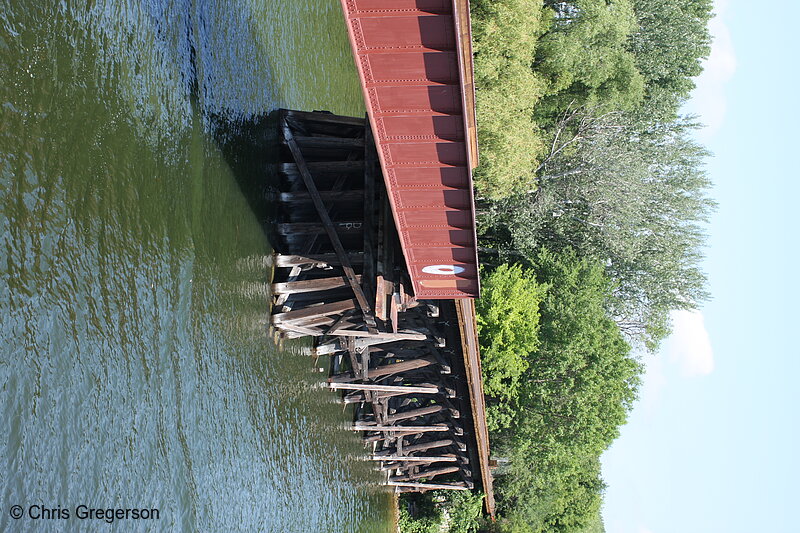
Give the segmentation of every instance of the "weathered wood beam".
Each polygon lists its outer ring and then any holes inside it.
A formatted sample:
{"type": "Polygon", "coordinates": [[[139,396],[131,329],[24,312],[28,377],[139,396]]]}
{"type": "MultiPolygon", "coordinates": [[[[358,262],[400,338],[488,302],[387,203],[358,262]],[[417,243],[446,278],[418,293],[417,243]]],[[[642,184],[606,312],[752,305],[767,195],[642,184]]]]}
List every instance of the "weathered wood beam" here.
{"type": "MultiPolygon", "coordinates": [[[[313,292],[324,291],[332,289],[336,289],[349,286],[347,279],[343,276],[333,276],[329,278],[308,279],[300,281],[286,281],[282,283],[272,283],[272,290],[273,294],[292,294],[306,292],[313,292]]],[[[362,276],[355,276],[359,278],[362,276]]]]}
{"type": "Polygon", "coordinates": [[[364,138],[337,137],[317,136],[311,136],[297,135],[292,138],[297,144],[306,148],[317,149],[355,149],[364,147],[364,138]]]}
{"type": "MultiPolygon", "coordinates": [[[[446,446],[454,446],[458,447],[459,442],[452,436],[446,439],[433,440],[404,445],[402,454],[395,448],[387,447],[375,453],[375,455],[410,455],[415,452],[419,452],[436,448],[443,448],[446,446]]],[[[467,450],[459,450],[463,452],[467,450]]]]}
{"type": "Polygon", "coordinates": [[[315,328],[301,326],[290,323],[282,323],[275,326],[280,330],[296,333],[301,335],[299,336],[318,336],[322,335],[322,331],[315,328]]]}
{"type": "MultiPolygon", "coordinates": [[[[373,346],[377,345],[390,343],[394,343],[398,342],[397,339],[387,338],[382,338],[375,337],[371,338],[360,338],[356,340],[356,349],[363,349],[369,346],[373,346]]],[[[418,336],[417,339],[421,340],[418,336]]]]}
{"type": "Polygon", "coordinates": [[[383,340],[387,342],[391,341],[420,340],[426,338],[424,334],[413,332],[408,332],[390,333],[378,332],[362,331],[346,329],[338,329],[335,334],[338,336],[343,336],[356,337],[370,339],[383,340]]]}
{"type": "Polygon", "coordinates": [[[439,394],[439,388],[434,386],[394,386],[367,384],[350,383],[327,383],[328,388],[335,390],[359,390],[385,392],[397,392],[423,394],[439,394]]]}
{"type": "Polygon", "coordinates": [[[441,456],[399,456],[395,455],[391,456],[377,456],[373,455],[368,459],[375,461],[412,462],[457,462],[457,455],[452,454],[441,456]]]}
{"type": "Polygon", "coordinates": [[[332,342],[318,345],[314,347],[314,356],[330,355],[343,350],[341,343],[337,339],[332,342]]]}
{"type": "MultiPolygon", "coordinates": [[[[320,191],[319,193],[321,198],[328,203],[333,202],[358,202],[363,201],[364,195],[364,191],[358,190],[345,190],[343,191],[320,191]]],[[[296,191],[298,192],[281,192],[278,197],[279,201],[289,203],[310,203],[313,201],[309,192],[296,191]]]]}
{"type": "MultiPolygon", "coordinates": [[[[272,290],[274,294],[289,294],[313,292],[328,290],[349,286],[348,280],[343,276],[334,276],[332,277],[315,279],[298,281],[282,282],[272,284],[272,290]]],[[[357,275],[357,280],[362,277],[357,275]]]]}
{"type": "Polygon", "coordinates": [[[424,478],[429,479],[440,475],[444,475],[458,472],[461,468],[458,466],[448,466],[446,467],[419,470],[419,472],[406,474],[398,476],[393,476],[389,478],[389,482],[397,482],[412,481],[424,478]]]}
{"type": "Polygon", "coordinates": [[[470,490],[465,484],[458,483],[452,484],[417,483],[413,482],[397,482],[389,481],[387,484],[391,486],[404,487],[429,490],[470,490]]]}
{"type": "MultiPolygon", "coordinates": [[[[385,365],[369,369],[367,379],[371,380],[392,374],[405,372],[416,369],[423,368],[436,362],[433,357],[428,356],[385,365]]],[[[341,374],[330,377],[329,381],[334,382],[345,383],[354,381],[356,378],[347,374],[341,374]]]]}
{"type": "Polygon", "coordinates": [[[405,447],[405,453],[410,454],[414,452],[426,450],[434,448],[449,446],[457,444],[455,439],[449,438],[451,439],[444,439],[435,441],[431,441],[415,444],[409,445],[405,447]]]}
{"type": "Polygon", "coordinates": [[[412,433],[435,432],[445,432],[451,429],[448,425],[413,426],[381,425],[377,424],[373,425],[361,423],[356,423],[350,429],[354,431],[376,431],[400,433],[412,433]]]}
{"type": "Polygon", "coordinates": [[[358,117],[351,117],[338,115],[327,113],[292,110],[285,110],[284,113],[287,118],[302,121],[314,123],[327,123],[339,125],[359,126],[364,127],[366,119],[358,117]]]}
{"type": "Polygon", "coordinates": [[[276,314],[272,315],[273,324],[278,324],[284,322],[301,321],[310,317],[323,316],[328,316],[342,313],[349,310],[354,309],[357,303],[354,299],[350,299],[334,302],[276,314]]]}
{"type": "Polygon", "coordinates": [[[375,328],[375,322],[371,308],[349,261],[345,250],[340,240],[326,208],[320,196],[313,179],[306,165],[299,147],[295,141],[288,125],[285,126],[284,133],[289,149],[298,166],[301,176],[313,200],[314,205],[322,221],[329,238],[339,259],[346,276],[352,287],[367,324],[371,328],[375,328]]]}
{"type": "MultiPolygon", "coordinates": [[[[313,222],[286,222],[276,224],[276,229],[279,234],[284,235],[322,235],[328,233],[329,228],[319,223],[313,222]]],[[[355,220],[353,221],[343,221],[331,222],[335,232],[337,232],[337,240],[339,233],[346,234],[360,234],[363,229],[362,221],[355,220]]]]}
{"type": "MultiPolygon", "coordinates": [[[[357,392],[353,393],[350,393],[345,396],[343,400],[344,404],[359,403],[365,400],[364,394],[357,392]]],[[[408,383],[418,386],[438,386],[440,389],[440,393],[449,398],[455,397],[455,392],[453,389],[443,388],[441,386],[430,383],[408,383]]],[[[409,394],[405,392],[397,392],[391,393],[385,392],[377,395],[375,397],[382,400],[387,398],[401,396],[409,394]]]]}
{"type": "Polygon", "coordinates": [[[440,412],[446,408],[440,404],[396,413],[386,418],[389,423],[393,423],[399,421],[436,413],[440,412]]]}
{"type": "MultiPolygon", "coordinates": [[[[322,162],[306,162],[306,166],[313,175],[318,176],[349,174],[351,175],[363,172],[364,165],[364,161],[326,161],[322,162]]],[[[301,177],[296,163],[282,163],[278,165],[278,171],[289,177],[301,177]]]]}
{"type": "Polygon", "coordinates": [[[325,334],[328,335],[332,335],[335,331],[344,326],[350,322],[349,320],[353,312],[347,312],[341,315],[326,331],[325,334]]]}
{"type": "MultiPolygon", "coordinates": [[[[338,266],[340,263],[336,254],[330,253],[326,254],[319,254],[306,256],[296,255],[275,254],[275,266],[281,268],[306,265],[321,265],[338,266]]],[[[354,265],[363,263],[363,253],[348,253],[348,260],[354,265]]]]}

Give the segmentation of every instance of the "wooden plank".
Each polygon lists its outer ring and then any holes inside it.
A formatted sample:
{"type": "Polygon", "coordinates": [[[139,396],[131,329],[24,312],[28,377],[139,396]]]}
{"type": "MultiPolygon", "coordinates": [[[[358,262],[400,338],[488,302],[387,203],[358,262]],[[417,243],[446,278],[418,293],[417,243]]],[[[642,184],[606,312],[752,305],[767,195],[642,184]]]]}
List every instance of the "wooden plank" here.
{"type": "MultiPolygon", "coordinates": [[[[358,190],[346,190],[342,191],[320,191],[320,197],[325,201],[329,203],[334,202],[359,202],[364,200],[364,191],[358,190]]],[[[279,195],[279,201],[289,203],[310,203],[313,201],[309,193],[300,191],[296,192],[281,192],[279,195]]]]}
{"type": "Polygon", "coordinates": [[[314,205],[322,221],[329,238],[339,259],[346,276],[355,294],[359,306],[362,310],[365,321],[369,327],[374,328],[375,324],[371,308],[349,261],[345,250],[341,243],[333,223],[330,218],[328,211],[319,195],[318,191],[300,150],[287,125],[284,132],[287,143],[305,184],[312,197],[314,205]]]}
{"type": "MultiPolygon", "coordinates": [[[[327,254],[320,254],[304,256],[298,255],[293,255],[275,254],[274,265],[281,268],[306,265],[338,266],[340,264],[337,256],[332,252],[327,254]]],[[[352,265],[363,264],[363,253],[349,253],[348,258],[352,265]]]]}
{"type": "Polygon", "coordinates": [[[300,321],[307,318],[319,316],[328,316],[342,313],[349,310],[354,309],[357,303],[354,299],[345,300],[319,305],[272,315],[272,320],[275,325],[283,322],[300,321]]]}
{"type": "MultiPolygon", "coordinates": [[[[285,223],[279,223],[275,225],[278,233],[282,235],[320,235],[328,233],[328,228],[320,223],[312,222],[289,222],[285,223]]],[[[336,222],[330,222],[338,238],[338,233],[355,234],[360,234],[363,230],[363,223],[360,221],[338,221],[336,222]]]]}
{"type": "Polygon", "coordinates": [[[318,112],[312,112],[293,110],[284,110],[285,116],[289,118],[303,121],[335,124],[364,127],[366,119],[358,117],[351,117],[318,112]]]}
{"type": "MultiPolygon", "coordinates": [[[[427,356],[414,359],[406,360],[401,362],[385,365],[370,369],[366,379],[373,380],[379,377],[385,376],[396,373],[408,371],[425,367],[432,364],[435,364],[436,360],[431,356],[427,356]]],[[[356,379],[349,375],[332,376],[328,381],[344,383],[352,381],[356,379]]]]}
{"type": "Polygon", "coordinates": [[[314,348],[314,355],[318,357],[322,355],[330,355],[343,350],[341,343],[337,339],[336,341],[329,343],[318,345],[314,348]]]}
{"type": "MultiPolygon", "coordinates": [[[[369,373],[369,368],[371,356],[372,347],[368,347],[361,352],[361,362],[362,364],[360,376],[363,381],[369,381],[368,377],[369,373]]],[[[370,401],[374,399],[368,394],[370,401]]],[[[375,409],[375,404],[373,401],[373,412],[375,409]]]]}
{"type": "MultiPolygon", "coordinates": [[[[361,371],[361,363],[354,348],[353,339],[351,338],[341,339],[350,362],[351,371],[357,376],[361,371]]],[[[366,401],[371,402],[372,400],[372,393],[369,391],[364,391],[366,401]]]]}
{"type": "Polygon", "coordinates": [[[419,472],[407,474],[399,476],[393,476],[389,478],[390,482],[397,482],[412,481],[424,478],[432,478],[436,476],[449,474],[458,472],[461,468],[458,466],[450,466],[446,467],[420,470],[419,472]]]}
{"type": "Polygon", "coordinates": [[[334,137],[310,136],[296,135],[298,136],[293,136],[293,140],[299,145],[305,148],[316,149],[359,149],[364,147],[364,138],[334,137]]]}
{"type": "Polygon", "coordinates": [[[277,326],[279,330],[284,330],[300,334],[300,336],[320,336],[324,333],[322,331],[317,329],[296,325],[289,323],[282,323],[277,326]]]}
{"type": "Polygon", "coordinates": [[[363,210],[364,216],[363,249],[365,259],[363,273],[362,285],[368,298],[373,299],[376,293],[375,266],[376,257],[375,228],[375,199],[377,178],[380,174],[377,169],[377,155],[374,148],[374,141],[370,124],[366,122],[365,128],[364,159],[365,163],[364,168],[363,210]]]}
{"type": "Polygon", "coordinates": [[[387,456],[374,456],[369,457],[369,460],[380,461],[411,462],[457,462],[457,458],[453,453],[448,455],[440,456],[401,456],[397,455],[387,456]]]}
{"type": "Polygon", "coordinates": [[[429,490],[470,490],[465,484],[441,484],[427,483],[405,482],[397,482],[389,481],[387,484],[391,486],[404,487],[429,490]]]}
{"type": "MultiPolygon", "coordinates": [[[[335,315],[330,316],[328,315],[315,315],[309,317],[293,320],[289,322],[293,325],[310,328],[313,327],[328,326],[335,321],[335,315]]],[[[281,322],[274,324],[276,327],[287,322],[281,322]]]]}
{"type": "MultiPolygon", "coordinates": [[[[343,402],[347,404],[352,403],[358,403],[364,400],[364,395],[357,392],[353,393],[349,393],[344,397],[343,402]]],[[[386,399],[392,397],[402,396],[408,394],[404,392],[396,392],[392,393],[384,392],[375,397],[379,399],[386,399]]],[[[452,398],[456,396],[455,390],[448,388],[440,388],[440,392],[444,393],[444,397],[452,398]]],[[[424,386],[428,385],[433,386],[438,386],[428,383],[417,383],[416,386],[424,386]]],[[[461,434],[461,429],[456,427],[456,434],[461,434]]]]}
{"type": "Polygon", "coordinates": [[[349,322],[349,318],[350,318],[353,312],[346,312],[340,317],[326,330],[325,334],[328,335],[334,334],[336,330],[342,327],[349,322]]]}
{"type": "Polygon", "coordinates": [[[453,439],[441,439],[443,440],[431,441],[417,444],[413,444],[405,447],[405,452],[409,454],[414,452],[453,445],[458,443],[453,439]]]}
{"type": "MultiPolygon", "coordinates": [[[[312,174],[316,176],[326,176],[330,174],[338,175],[343,174],[359,174],[363,171],[364,161],[324,161],[322,162],[306,162],[307,167],[312,174]]],[[[300,177],[299,171],[296,163],[282,163],[278,165],[278,171],[284,174],[288,177],[300,177]]]]}
{"type": "Polygon", "coordinates": [[[359,390],[385,392],[397,392],[423,394],[439,394],[439,388],[435,386],[394,386],[369,384],[347,383],[327,383],[328,388],[335,390],[359,390]]]}
{"type": "Polygon", "coordinates": [[[372,338],[367,337],[363,338],[358,338],[356,342],[356,349],[363,349],[369,346],[373,346],[383,344],[395,343],[400,342],[410,342],[408,341],[397,341],[396,339],[388,338],[382,338],[374,337],[372,338]]]}
{"type": "Polygon", "coordinates": [[[339,336],[358,337],[388,341],[420,340],[424,340],[426,337],[424,334],[412,332],[385,333],[381,332],[360,331],[345,329],[340,329],[336,331],[336,335],[339,336]]]}
{"type": "MultiPolygon", "coordinates": [[[[347,279],[342,276],[336,276],[334,277],[277,283],[272,283],[272,289],[274,294],[288,294],[312,292],[328,290],[349,286],[347,279]]],[[[357,280],[362,277],[357,275],[357,280]]]]}
{"type": "MultiPolygon", "coordinates": [[[[364,394],[357,392],[351,392],[344,396],[343,401],[344,404],[358,403],[364,400],[364,394]]],[[[402,392],[384,392],[376,396],[376,397],[381,399],[385,399],[407,395],[409,393],[402,392]]],[[[429,384],[416,384],[419,385],[431,385],[429,384]]]]}
{"type": "MultiPolygon", "coordinates": [[[[376,277],[376,295],[375,300],[376,304],[376,316],[383,321],[387,321],[388,319],[386,300],[385,281],[383,274],[379,273],[376,277]]],[[[378,262],[378,269],[382,263],[378,262]]],[[[381,246],[379,244],[379,255],[380,253],[381,246]]]]}
{"type": "Polygon", "coordinates": [[[399,325],[398,316],[400,301],[400,297],[399,293],[395,291],[391,296],[390,305],[389,315],[392,326],[393,331],[397,332],[399,325]]]}
{"type": "Polygon", "coordinates": [[[438,404],[430,406],[397,413],[387,417],[387,423],[393,423],[399,421],[440,412],[445,409],[443,405],[438,404]]]}
{"type": "Polygon", "coordinates": [[[400,301],[400,311],[405,312],[409,307],[413,299],[411,295],[409,294],[404,275],[399,283],[400,301]]]}
{"type": "Polygon", "coordinates": [[[450,426],[442,424],[426,426],[408,426],[386,425],[373,425],[362,423],[356,423],[350,429],[354,431],[376,431],[400,433],[415,433],[438,432],[445,432],[451,430],[450,426]]]}

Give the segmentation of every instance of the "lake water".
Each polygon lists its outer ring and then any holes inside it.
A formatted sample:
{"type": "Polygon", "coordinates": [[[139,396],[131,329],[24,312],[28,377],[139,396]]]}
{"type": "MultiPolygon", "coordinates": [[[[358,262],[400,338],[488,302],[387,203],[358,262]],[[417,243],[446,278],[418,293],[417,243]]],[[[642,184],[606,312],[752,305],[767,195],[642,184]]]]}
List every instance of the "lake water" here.
{"type": "Polygon", "coordinates": [[[259,117],[279,107],[362,115],[364,110],[338,0],[167,1],[113,0],[48,2],[0,1],[0,408],[6,430],[0,432],[0,531],[149,531],[388,532],[389,495],[376,488],[378,477],[367,462],[353,459],[365,452],[356,435],[344,429],[349,418],[333,395],[317,386],[322,377],[298,344],[277,351],[267,334],[270,247],[264,236],[260,176],[270,155],[252,149],[268,136],[259,117]],[[110,526],[102,519],[81,517],[79,508],[158,508],[159,519],[118,519],[110,526]],[[15,504],[23,509],[22,519],[13,518],[15,504]]]}

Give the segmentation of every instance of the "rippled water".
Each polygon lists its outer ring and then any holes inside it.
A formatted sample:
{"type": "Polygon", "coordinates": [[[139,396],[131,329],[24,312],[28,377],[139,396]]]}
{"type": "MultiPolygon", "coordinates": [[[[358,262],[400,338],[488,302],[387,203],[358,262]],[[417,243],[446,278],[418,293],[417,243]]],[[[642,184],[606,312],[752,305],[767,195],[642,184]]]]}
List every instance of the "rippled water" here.
{"type": "Polygon", "coordinates": [[[373,487],[378,475],[352,456],[364,453],[355,435],[343,430],[347,417],[332,395],[316,386],[321,377],[296,345],[277,351],[266,333],[270,247],[264,236],[258,193],[268,152],[255,149],[270,130],[259,117],[280,106],[362,115],[362,102],[338,0],[152,1],[39,2],[0,2],[0,341],[0,408],[6,431],[0,432],[0,531],[273,531],[278,532],[387,531],[387,496],[373,487]],[[76,518],[76,505],[95,507],[143,507],[160,509],[158,521],[126,520],[112,524],[76,518]],[[70,519],[11,519],[11,505],[68,509],[70,519]]]}

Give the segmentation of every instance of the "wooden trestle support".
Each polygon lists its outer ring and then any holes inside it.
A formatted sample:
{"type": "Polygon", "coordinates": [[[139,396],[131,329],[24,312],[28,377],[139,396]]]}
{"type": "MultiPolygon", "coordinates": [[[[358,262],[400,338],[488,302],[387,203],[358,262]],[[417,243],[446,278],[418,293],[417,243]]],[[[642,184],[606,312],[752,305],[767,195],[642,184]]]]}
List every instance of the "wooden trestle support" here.
{"type": "Polygon", "coordinates": [[[387,476],[387,483],[399,492],[445,489],[472,490],[478,471],[474,432],[454,300],[418,301],[413,297],[369,127],[364,119],[282,110],[279,119],[283,156],[278,170],[281,178],[278,206],[272,325],[283,338],[314,337],[314,354],[332,356],[328,387],[342,391],[344,403],[355,404],[353,430],[360,432],[373,451],[369,456],[387,476]]]}

